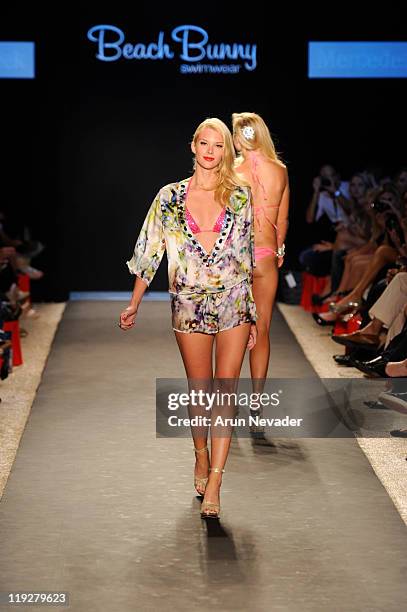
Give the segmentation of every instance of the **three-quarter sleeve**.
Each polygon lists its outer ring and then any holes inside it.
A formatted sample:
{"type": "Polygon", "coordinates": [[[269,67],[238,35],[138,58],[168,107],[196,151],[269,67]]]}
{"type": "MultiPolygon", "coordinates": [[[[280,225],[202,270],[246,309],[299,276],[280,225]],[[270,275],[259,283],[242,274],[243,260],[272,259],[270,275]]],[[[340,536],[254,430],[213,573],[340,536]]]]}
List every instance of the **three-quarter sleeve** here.
{"type": "Polygon", "coordinates": [[[134,252],[132,258],[126,262],[130,273],[138,276],[149,286],[152,281],[162,259],[165,249],[165,241],[162,221],[160,192],[153,201],[147,214],[134,248],[134,252]]]}

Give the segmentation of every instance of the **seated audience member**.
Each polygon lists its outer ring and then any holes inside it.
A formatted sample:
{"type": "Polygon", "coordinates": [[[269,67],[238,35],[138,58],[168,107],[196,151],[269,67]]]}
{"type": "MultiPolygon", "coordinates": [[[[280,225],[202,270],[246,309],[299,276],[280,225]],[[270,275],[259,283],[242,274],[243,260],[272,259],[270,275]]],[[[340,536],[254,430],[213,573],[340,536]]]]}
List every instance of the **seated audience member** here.
{"type": "MultiPolygon", "coordinates": [[[[355,284],[346,287],[341,281],[340,288],[349,291],[346,296],[335,303],[330,304],[331,312],[313,316],[320,325],[334,324],[338,316],[359,311],[362,306],[362,299],[366,290],[372,283],[376,282],[385,276],[388,268],[398,259],[401,242],[405,240],[400,216],[401,204],[401,199],[395,187],[391,185],[387,185],[381,188],[378,199],[374,202],[372,207],[375,213],[375,222],[382,232],[374,239],[377,246],[366,265],[364,261],[356,262],[360,267],[360,276],[351,275],[345,264],[344,275],[347,274],[347,282],[355,284]]],[[[349,265],[356,263],[351,258],[349,265]]]]}
{"type": "Polygon", "coordinates": [[[352,257],[370,252],[372,248],[370,244],[373,229],[371,208],[367,195],[374,186],[365,173],[361,172],[352,175],[349,185],[349,201],[343,197],[339,198],[342,207],[346,214],[346,219],[336,224],[336,237],[332,247],[332,258],[330,274],[330,280],[322,296],[314,295],[312,301],[316,304],[326,303],[336,297],[346,295],[347,291],[342,279],[344,270],[345,260],[349,262],[352,257]]]}
{"type": "Polygon", "coordinates": [[[384,348],[387,348],[393,338],[401,332],[405,325],[407,308],[407,271],[401,271],[395,274],[379,298],[372,306],[369,310],[370,322],[353,333],[337,335],[333,335],[332,339],[339,344],[352,348],[357,348],[370,347],[379,348],[381,341],[381,335],[384,329],[388,329],[384,343],[384,348]]]}
{"type": "Polygon", "coordinates": [[[22,240],[18,238],[12,238],[5,232],[4,223],[6,219],[4,212],[0,211],[0,246],[5,246],[14,247],[15,253],[10,262],[14,269],[28,275],[33,280],[42,278],[43,272],[31,266],[31,259],[40,253],[41,253],[44,247],[39,241],[27,240],[22,240]]]}

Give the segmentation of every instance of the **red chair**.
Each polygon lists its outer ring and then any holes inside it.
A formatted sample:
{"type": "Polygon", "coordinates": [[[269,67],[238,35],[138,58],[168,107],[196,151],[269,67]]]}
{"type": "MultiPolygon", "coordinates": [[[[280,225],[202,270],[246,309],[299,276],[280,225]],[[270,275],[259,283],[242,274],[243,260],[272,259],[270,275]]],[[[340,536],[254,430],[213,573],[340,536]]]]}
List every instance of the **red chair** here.
{"type": "Polygon", "coordinates": [[[11,336],[13,360],[13,366],[17,366],[23,364],[22,352],[21,348],[20,335],[19,321],[18,320],[14,321],[4,321],[3,326],[4,331],[11,331],[11,336]]]}
{"type": "MultiPolygon", "coordinates": [[[[19,273],[18,275],[18,279],[17,283],[20,290],[22,291],[26,291],[30,292],[30,277],[26,274],[19,273]]],[[[31,307],[32,305],[31,298],[30,294],[26,299],[31,307]]]]}
{"type": "Polygon", "coordinates": [[[313,275],[307,272],[302,272],[302,288],[300,304],[306,311],[313,312],[326,312],[328,309],[328,304],[320,305],[322,306],[312,304],[312,294],[322,294],[329,279],[329,276],[319,277],[313,275]]]}
{"type": "Polygon", "coordinates": [[[27,274],[19,273],[18,275],[18,279],[17,283],[20,290],[22,291],[26,291],[30,292],[30,278],[27,274]]]}

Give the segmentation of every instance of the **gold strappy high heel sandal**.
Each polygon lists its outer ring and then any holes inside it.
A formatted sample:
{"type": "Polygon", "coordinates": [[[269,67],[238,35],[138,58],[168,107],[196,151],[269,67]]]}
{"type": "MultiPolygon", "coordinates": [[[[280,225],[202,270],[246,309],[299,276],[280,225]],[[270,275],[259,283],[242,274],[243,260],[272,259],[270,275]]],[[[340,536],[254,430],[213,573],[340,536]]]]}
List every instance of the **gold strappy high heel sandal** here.
{"type": "MultiPolygon", "coordinates": [[[[201,518],[212,518],[216,519],[219,518],[220,512],[220,504],[204,500],[201,506],[201,518]]],[[[216,468],[208,468],[212,471],[216,473],[224,473],[226,470],[215,467],[216,468]]]]}
{"type": "MultiPolygon", "coordinates": [[[[204,478],[201,478],[194,476],[194,486],[199,495],[204,495],[205,489],[208,481],[208,477],[204,478]],[[200,490],[198,490],[198,486],[200,490]]],[[[205,447],[201,449],[196,449],[194,446],[194,451],[197,453],[202,453],[200,452],[208,451],[209,453],[207,445],[205,447]]]]}

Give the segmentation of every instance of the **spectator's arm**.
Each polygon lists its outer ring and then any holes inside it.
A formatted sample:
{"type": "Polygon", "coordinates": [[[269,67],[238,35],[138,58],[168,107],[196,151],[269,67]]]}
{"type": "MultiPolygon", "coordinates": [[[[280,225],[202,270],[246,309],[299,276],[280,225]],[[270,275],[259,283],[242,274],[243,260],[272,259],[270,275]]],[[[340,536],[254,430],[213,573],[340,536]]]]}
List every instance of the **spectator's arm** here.
{"type": "Polygon", "coordinates": [[[335,197],[335,200],[339,206],[343,209],[346,214],[350,215],[352,211],[352,208],[351,203],[341,192],[340,195],[335,197]]]}
{"type": "Polygon", "coordinates": [[[318,192],[314,192],[312,196],[306,212],[306,222],[310,224],[314,222],[317,205],[319,197],[319,190],[318,192]]]}
{"type": "Polygon", "coordinates": [[[372,248],[376,248],[376,246],[375,242],[371,240],[366,243],[360,247],[359,247],[353,251],[352,249],[352,254],[360,255],[369,253],[372,249],[372,248]]]}

